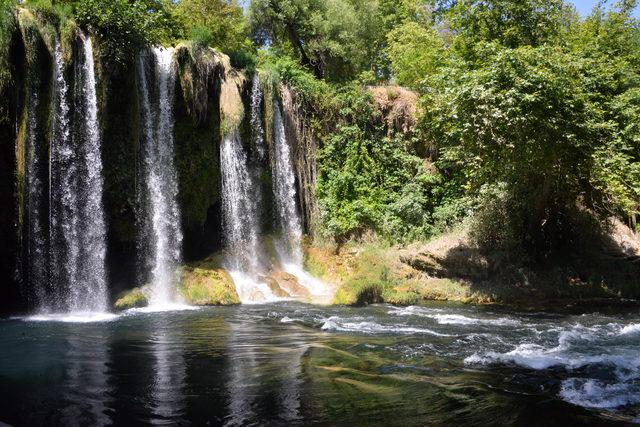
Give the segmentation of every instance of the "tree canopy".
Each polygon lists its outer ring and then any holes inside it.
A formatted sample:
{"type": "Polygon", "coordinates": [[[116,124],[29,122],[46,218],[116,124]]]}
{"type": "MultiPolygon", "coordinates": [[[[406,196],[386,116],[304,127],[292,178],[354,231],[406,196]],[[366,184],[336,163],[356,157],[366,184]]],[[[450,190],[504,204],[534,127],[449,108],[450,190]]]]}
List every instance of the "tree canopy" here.
{"type": "MultiPolygon", "coordinates": [[[[493,217],[505,225],[486,241],[512,242],[536,253],[547,252],[573,230],[576,211],[588,211],[600,219],[616,216],[634,225],[640,209],[640,24],[633,15],[637,0],[620,0],[610,5],[600,2],[588,17],[580,17],[568,1],[556,0],[251,0],[246,10],[234,0],[25,0],[21,6],[71,19],[95,32],[114,61],[123,63],[145,45],[191,40],[198,47],[212,46],[229,54],[239,68],[248,66],[270,71],[295,89],[320,137],[318,192],[322,226],[326,234],[344,240],[369,229],[392,240],[423,239],[460,216],[498,207],[502,217],[493,217]],[[387,85],[387,98],[393,102],[394,84],[408,87],[420,98],[415,131],[394,133],[380,123],[380,113],[371,94],[371,85],[387,85]]],[[[18,7],[17,1],[2,1],[2,22],[12,23],[9,7],[18,7]]],[[[0,46],[5,50],[9,30],[0,33],[0,46]]]]}

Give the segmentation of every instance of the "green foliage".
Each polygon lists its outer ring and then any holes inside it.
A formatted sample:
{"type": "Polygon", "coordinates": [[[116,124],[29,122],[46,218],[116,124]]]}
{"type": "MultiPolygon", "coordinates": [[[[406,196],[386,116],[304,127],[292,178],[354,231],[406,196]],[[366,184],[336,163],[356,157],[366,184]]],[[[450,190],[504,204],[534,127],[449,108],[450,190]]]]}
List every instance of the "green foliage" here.
{"type": "Polygon", "coordinates": [[[584,178],[591,175],[594,151],[602,142],[596,123],[599,117],[585,93],[580,73],[580,59],[555,48],[533,48],[501,49],[492,44],[484,54],[488,58],[477,69],[469,71],[463,62],[450,66],[433,80],[432,87],[438,89],[425,98],[424,105],[425,116],[424,131],[435,141],[439,141],[442,146],[441,154],[446,159],[463,165],[469,189],[478,192],[485,184],[504,183],[511,200],[511,214],[516,218],[513,232],[523,241],[536,247],[555,238],[561,238],[563,216],[584,190],[584,178]]]}
{"type": "Polygon", "coordinates": [[[176,35],[172,33],[176,26],[168,6],[160,0],[143,0],[139,1],[119,0],[80,0],[77,5],[75,13],[77,22],[82,26],[88,28],[97,35],[101,43],[102,53],[107,61],[113,64],[123,64],[131,61],[142,47],[172,40],[176,35]]]}
{"type": "Polygon", "coordinates": [[[298,59],[300,63],[312,69],[315,75],[333,81],[345,81],[365,70],[375,68],[385,40],[383,17],[377,1],[365,0],[252,0],[250,11],[250,17],[255,40],[260,44],[269,43],[275,48],[298,59]]]}
{"type": "Polygon", "coordinates": [[[13,6],[14,2],[11,0],[0,0],[0,90],[1,92],[10,81],[11,77],[10,70],[9,55],[11,40],[16,29],[15,10],[13,6]]]}
{"type": "Polygon", "coordinates": [[[506,47],[513,48],[521,46],[540,46],[544,44],[559,42],[568,31],[571,25],[577,18],[572,8],[563,0],[459,0],[447,15],[447,19],[455,33],[455,43],[464,52],[472,52],[475,46],[481,42],[496,42],[506,47]]]}
{"type": "Polygon", "coordinates": [[[200,26],[194,27],[191,31],[191,41],[192,39],[194,49],[200,49],[208,47],[213,45],[215,41],[214,36],[212,32],[209,28],[200,26]]]}
{"type": "Polygon", "coordinates": [[[443,55],[444,45],[442,40],[433,28],[422,26],[415,22],[408,22],[393,29],[387,34],[388,44],[387,52],[391,62],[394,76],[399,84],[414,88],[418,88],[422,80],[428,75],[434,73],[443,61],[443,55]]]}
{"type": "Polygon", "coordinates": [[[263,80],[268,80],[274,85],[280,82],[284,82],[295,89],[310,108],[315,108],[318,112],[323,111],[328,112],[325,108],[331,101],[333,89],[325,82],[316,78],[309,70],[302,66],[295,60],[289,56],[284,55],[282,56],[275,55],[272,51],[260,51],[258,58],[258,67],[263,76],[263,80]]]}
{"type": "Polygon", "coordinates": [[[615,122],[611,123],[611,133],[604,144],[598,148],[595,154],[595,163],[592,178],[595,187],[603,198],[601,207],[606,211],[610,209],[617,210],[619,214],[630,216],[640,214],[640,88],[633,88],[615,97],[611,104],[612,112],[615,117],[615,122]]]}
{"type": "Polygon", "coordinates": [[[318,184],[316,192],[322,213],[322,226],[325,233],[340,240],[359,236],[369,229],[393,241],[411,240],[427,237],[433,230],[430,216],[437,203],[437,188],[443,179],[438,173],[427,170],[423,161],[415,155],[401,135],[390,137],[385,135],[381,127],[375,125],[377,115],[370,94],[355,86],[342,89],[337,96],[340,122],[335,132],[328,136],[318,158],[318,184]]]}
{"type": "Polygon", "coordinates": [[[231,52],[246,49],[252,49],[249,38],[248,23],[244,17],[242,9],[236,1],[220,0],[180,0],[176,5],[174,14],[177,20],[184,29],[186,36],[191,36],[209,46],[217,48],[225,52],[231,52]],[[201,37],[206,34],[206,38],[201,37]]]}

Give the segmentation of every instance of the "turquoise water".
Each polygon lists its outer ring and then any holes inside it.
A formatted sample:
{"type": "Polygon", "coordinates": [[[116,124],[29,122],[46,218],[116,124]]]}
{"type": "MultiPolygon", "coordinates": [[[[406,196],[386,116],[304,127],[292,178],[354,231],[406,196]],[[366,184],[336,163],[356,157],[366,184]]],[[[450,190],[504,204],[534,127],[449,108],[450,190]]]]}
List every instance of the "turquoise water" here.
{"type": "Polygon", "coordinates": [[[335,425],[495,424],[594,425],[640,422],[640,313],[572,315],[543,313],[527,314],[464,306],[440,305],[404,308],[382,305],[359,308],[306,306],[295,302],[153,313],[135,311],[80,324],[77,319],[19,318],[0,321],[0,421],[14,425],[205,424],[249,425],[256,424],[285,425],[315,423],[335,425]]]}

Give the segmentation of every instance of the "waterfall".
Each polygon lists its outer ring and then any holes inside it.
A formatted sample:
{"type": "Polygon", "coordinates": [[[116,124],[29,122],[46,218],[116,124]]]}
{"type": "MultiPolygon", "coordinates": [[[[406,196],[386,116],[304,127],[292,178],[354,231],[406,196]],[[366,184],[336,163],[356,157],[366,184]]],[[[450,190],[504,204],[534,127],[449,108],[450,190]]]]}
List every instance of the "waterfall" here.
{"type": "Polygon", "coordinates": [[[77,200],[78,184],[77,179],[78,169],[75,159],[76,150],[72,143],[68,98],[68,87],[63,72],[63,59],[59,41],[56,40],[54,52],[54,106],[52,112],[52,137],[50,152],[50,258],[51,281],[55,296],[50,299],[50,307],[56,310],[65,309],[67,290],[75,286],[79,258],[78,211],[78,204],[77,200]]]}
{"type": "Polygon", "coordinates": [[[280,237],[276,241],[276,248],[283,270],[297,277],[300,283],[308,289],[312,295],[325,295],[329,293],[326,285],[306,272],[303,267],[302,234],[302,223],[296,204],[296,195],[295,178],[290,146],[287,140],[281,109],[278,101],[274,102],[273,125],[274,138],[272,180],[277,224],[280,231],[280,237]]]}
{"type": "Polygon", "coordinates": [[[77,233],[66,238],[74,240],[68,245],[78,250],[74,271],[74,275],[71,279],[70,293],[67,307],[73,311],[105,311],[107,307],[107,293],[105,263],[106,251],[106,230],[103,206],[103,184],[101,146],[99,131],[95,73],[92,42],[89,36],[81,35],[83,56],[83,62],[76,63],[75,98],[75,115],[76,131],[74,144],[76,148],[75,156],[78,167],[75,199],[71,196],[68,203],[77,203],[75,208],[69,205],[70,210],[76,209],[71,221],[77,223],[77,233]]]}
{"type": "Polygon", "coordinates": [[[93,53],[91,38],[80,34],[82,45],[74,70],[75,76],[73,115],[69,103],[69,88],[65,79],[63,57],[59,41],[54,43],[53,86],[51,117],[51,141],[47,160],[38,121],[38,98],[35,90],[30,94],[27,136],[27,231],[28,283],[34,290],[37,311],[47,314],[56,311],[79,313],[106,311],[108,303],[105,266],[106,246],[106,229],[102,202],[103,188],[102,166],[93,53]],[[48,177],[48,189],[44,184],[48,177]]]}
{"type": "Polygon", "coordinates": [[[31,303],[42,310],[46,307],[48,290],[48,274],[47,270],[48,260],[46,222],[46,204],[45,185],[46,153],[38,120],[39,101],[37,88],[31,84],[28,105],[29,111],[27,121],[27,134],[25,159],[26,175],[26,251],[27,261],[26,265],[27,285],[31,287],[26,294],[31,303]]]}
{"type": "Polygon", "coordinates": [[[255,202],[254,191],[247,165],[247,158],[240,139],[239,132],[236,130],[225,136],[221,148],[221,159],[224,227],[224,235],[230,256],[228,261],[232,270],[245,271],[251,274],[257,274],[259,268],[258,257],[258,238],[259,230],[257,205],[255,202]]]}
{"type": "Polygon", "coordinates": [[[259,244],[258,199],[257,194],[258,190],[252,178],[247,165],[247,156],[241,142],[238,129],[224,136],[220,149],[222,181],[223,229],[227,253],[226,266],[235,283],[241,302],[254,302],[264,300],[277,299],[267,285],[259,280],[260,275],[264,273],[264,269],[260,262],[262,255],[259,244]]]}
{"type": "Polygon", "coordinates": [[[255,157],[260,161],[264,160],[266,154],[264,146],[264,132],[262,124],[262,110],[261,106],[262,102],[262,91],[260,85],[259,75],[256,72],[254,75],[251,94],[251,118],[250,123],[252,131],[252,152],[255,153],[255,157]]]}
{"type": "MultiPolygon", "coordinates": [[[[82,45],[74,69],[75,81],[72,111],[69,102],[69,88],[65,80],[63,58],[59,41],[54,42],[53,86],[51,125],[51,141],[49,153],[49,187],[48,250],[49,268],[42,270],[48,277],[50,283],[39,305],[39,311],[45,313],[55,311],[82,313],[91,312],[106,312],[108,303],[105,262],[106,252],[106,229],[103,207],[103,179],[96,90],[95,71],[91,38],[80,33],[82,45]]],[[[30,205],[30,216],[38,208],[30,205]]]]}
{"type": "Polygon", "coordinates": [[[251,179],[247,165],[247,157],[242,146],[239,133],[237,129],[224,136],[220,149],[222,180],[223,229],[227,253],[226,262],[238,291],[241,300],[249,299],[250,290],[259,270],[259,254],[258,243],[259,225],[257,220],[258,208],[255,198],[251,179]]]}
{"type": "Polygon", "coordinates": [[[278,251],[282,261],[302,265],[302,251],[301,247],[302,229],[301,221],[295,202],[296,197],[295,178],[289,145],[287,141],[280,107],[278,102],[274,102],[273,125],[274,135],[274,165],[272,173],[273,187],[277,222],[282,235],[278,246],[278,251]]]}
{"type": "Polygon", "coordinates": [[[173,59],[173,49],[155,48],[148,55],[153,59],[154,67],[153,81],[148,78],[145,56],[141,56],[138,65],[142,101],[143,135],[143,159],[144,181],[141,197],[142,214],[139,247],[144,258],[143,263],[151,271],[146,273],[151,282],[150,306],[166,306],[176,302],[175,286],[178,279],[177,268],[181,258],[182,234],[180,223],[181,219],[177,200],[178,194],[178,184],[174,156],[174,146],[173,131],[174,124],[173,109],[173,101],[175,82],[175,73],[173,59]]]}

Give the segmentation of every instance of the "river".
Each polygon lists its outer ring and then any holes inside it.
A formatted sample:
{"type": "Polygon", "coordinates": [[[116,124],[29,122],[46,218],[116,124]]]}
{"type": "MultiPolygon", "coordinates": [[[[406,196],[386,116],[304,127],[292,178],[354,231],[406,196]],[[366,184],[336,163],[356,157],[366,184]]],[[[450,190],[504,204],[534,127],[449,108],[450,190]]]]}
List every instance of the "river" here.
{"type": "Polygon", "coordinates": [[[275,304],[204,308],[180,311],[152,312],[137,309],[89,322],[82,318],[46,317],[13,318],[0,321],[0,421],[15,425],[126,425],[139,424],[204,425],[290,425],[314,423],[336,425],[496,424],[509,425],[627,424],[640,421],[640,313],[636,311],[586,314],[519,313],[502,309],[443,304],[415,307],[376,305],[360,308],[309,306],[294,301],[275,304]]]}

